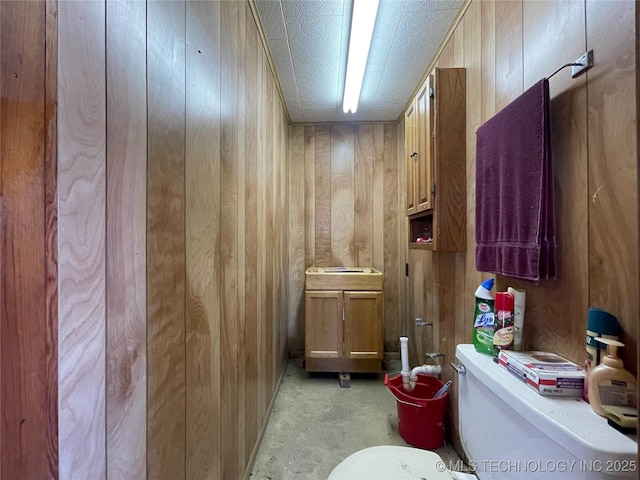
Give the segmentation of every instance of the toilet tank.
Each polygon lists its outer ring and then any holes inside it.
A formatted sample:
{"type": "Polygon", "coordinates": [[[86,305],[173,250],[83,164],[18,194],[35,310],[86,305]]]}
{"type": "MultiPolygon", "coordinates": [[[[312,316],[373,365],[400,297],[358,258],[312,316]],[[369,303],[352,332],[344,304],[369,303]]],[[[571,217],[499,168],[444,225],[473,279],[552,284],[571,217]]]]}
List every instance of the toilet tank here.
{"type": "Polygon", "coordinates": [[[456,356],[467,372],[458,376],[458,413],[460,438],[471,468],[480,479],[593,479],[638,478],[637,437],[621,433],[607,424],[607,420],[594,413],[589,404],[580,398],[542,396],[493,361],[493,357],[476,352],[473,345],[457,345],[456,356]]]}

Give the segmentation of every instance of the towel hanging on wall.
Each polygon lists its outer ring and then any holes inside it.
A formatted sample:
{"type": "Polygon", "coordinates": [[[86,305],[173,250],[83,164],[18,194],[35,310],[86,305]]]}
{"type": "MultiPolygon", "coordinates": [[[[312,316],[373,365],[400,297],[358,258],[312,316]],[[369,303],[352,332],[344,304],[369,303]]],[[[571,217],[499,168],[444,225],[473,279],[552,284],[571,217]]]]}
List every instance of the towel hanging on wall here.
{"type": "Polygon", "coordinates": [[[476,267],[478,271],[495,273],[525,280],[535,281],[556,278],[556,243],[550,117],[549,84],[546,78],[536,83],[519,97],[480,127],[477,131],[476,167],[476,267]]]}

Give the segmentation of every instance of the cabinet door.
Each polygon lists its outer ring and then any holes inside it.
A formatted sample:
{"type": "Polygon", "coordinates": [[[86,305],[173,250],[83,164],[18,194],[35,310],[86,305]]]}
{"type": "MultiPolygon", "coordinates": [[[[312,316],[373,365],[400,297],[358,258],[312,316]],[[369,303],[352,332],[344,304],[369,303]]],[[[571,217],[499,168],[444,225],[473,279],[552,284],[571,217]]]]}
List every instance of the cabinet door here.
{"type": "Polygon", "coordinates": [[[345,326],[344,331],[344,343],[345,357],[355,359],[383,359],[383,338],[382,317],[383,313],[382,292],[378,291],[344,291],[345,326]]]}
{"type": "Polygon", "coordinates": [[[415,143],[415,110],[412,105],[407,111],[405,115],[405,181],[405,201],[406,213],[409,215],[416,213],[415,173],[416,156],[415,143]]]}
{"type": "Polygon", "coordinates": [[[305,357],[310,358],[335,358],[343,356],[343,291],[305,291],[305,357]]]}
{"type": "Polygon", "coordinates": [[[433,91],[433,73],[427,79],[421,90],[418,93],[416,106],[417,110],[416,115],[417,161],[417,180],[416,193],[417,203],[416,210],[419,212],[431,209],[433,208],[433,197],[432,192],[433,176],[432,172],[433,152],[433,113],[431,92],[433,91]]]}

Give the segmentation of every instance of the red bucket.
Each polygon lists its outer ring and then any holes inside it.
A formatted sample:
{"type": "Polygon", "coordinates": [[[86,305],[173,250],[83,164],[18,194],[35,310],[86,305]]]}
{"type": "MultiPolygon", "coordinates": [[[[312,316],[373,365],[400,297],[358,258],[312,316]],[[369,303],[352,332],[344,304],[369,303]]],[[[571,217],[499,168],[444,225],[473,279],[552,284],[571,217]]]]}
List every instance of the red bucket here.
{"type": "Polygon", "coordinates": [[[443,422],[445,408],[448,397],[448,392],[436,399],[432,399],[434,395],[444,384],[438,379],[427,375],[419,374],[414,390],[408,394],[404,389],[402,375],[398,375],[391,379],[385,374],[385,385],[397,401],[397,406],[399,425],[399,431],[403,439],[412,445],[424,449],[436,449],[444,446],[444,436],[445,432],[443,422]]]}

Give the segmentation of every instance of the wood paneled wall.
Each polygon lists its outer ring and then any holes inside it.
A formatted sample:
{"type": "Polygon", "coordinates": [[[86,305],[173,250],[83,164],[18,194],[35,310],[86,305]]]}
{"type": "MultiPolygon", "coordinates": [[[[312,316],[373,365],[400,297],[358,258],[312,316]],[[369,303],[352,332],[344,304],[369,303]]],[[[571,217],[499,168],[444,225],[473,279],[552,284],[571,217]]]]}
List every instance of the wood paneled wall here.
{"type": "MultiPolygon", "coordinates": [[[[527,290],[527,305],[524,326],[524,343],[527,348],[554,351],[579,363],[584,360],[584,336],[588,307],[597,306],[615,314],[624,329],[622,340],[627,346],[622,353],[627,369],[637,373],[639,292],[637,182],[637,127],[636,96],[635,3],[626,1],[599,2],[491,1],[473,0],[443,47],[434,65],[441,67],[465,67],[467,71],[467,193],[468,215],[467,251],[456,254],[410,251],[408,257],[410,272],[407,289],[409,302],[407,318],[424,317],[435,322],[434,329],[407,327],[411,337],[411,363],[418,364],[425,352],[436,349],[445,354],[443,366],[453,362],[457,343],[471,343],[474,291],[483,278],[489,277],[475,270],[475,133],[478,127],[534,83],[592,48],[595,54],[595,66],[583,76],[572,80],[569,68],[550,79],[559,271],[558,279],[534,284],[497,276],[497,291],[505,291],[508,285],[527,290]]],[[[455,437],[457,422],[453,408],[449,432],[455,437]]],[[[447,367],[443,376],[445,380],[453,377],[453,371],[447,367]]],[[[453,397],[457,395],[454,379],[453,397]]]]}
{"type": "MultiPolygon", "coordinates": [[[[119,1],[71,2],[37,1],[0,1],[0,227],[3,231],[0,252],[0,478],[235,478],[247,474],[289,349],[294,353],[304,351],[303,288],[307,265],[372,265],[385,273],[385,351],[396,351],[399,334],[410,334],[412,363],[417,364],[425,351],[440,350],[452,362],[456,343],[470,343],[474,290],[485,275],[475,270],[475,131],[480,125],[541,77],[593,47],[597,64],[585,76],[572,80],[567,69],[551,80],[560,279],[534,286],[498,277],[498,289],[524,285],[528,294],[524,341],[528,347],[552,350],[582,362],[586,311],[591,304],[613,312],[624,325],[624,364],[637,374],[638,269],[637,66],[637,12],[634,2],[472,1],[438,56],[436,65],[467,68],[467,251],[458,254],[406,250],[403,204],[403,124],[289,126],[246,2],[119,1]],[[435,322],[433,327],[413,328],[416,315],[435,322]],[[410,277],[405,281],[404,262],[409,263],[410,277]]],[[[453,408],[449,433],[455,433],[456,413],[453,408]]]]}
{"type": "Polygon", "coordinates": [[[402,298],[404,267],[400,253],[401,243],[400,230],[404,219],[399,212],[399,174],[398,151],[401,134],[397,124],[359,124],[355,125],[298,125],[290,127],[289,182],[289,282],[290,290],[289,313],[289,344],[292,355],[302,355],[304,351],[304,272],[308,266],[372,266],[384,273],[384,351],[399,352],[398,341],[404,305],[402,298]]]}
{"type": "MultiPolygon", "coordinates": [[[[250,8],[246,2],[107,1],[59,3],[59,166],[60,414],[60,478],[232,479],[247,476],[286,360],[287,264],[287,123],[250,8]]],[[[44,475],[16,476],[10,478],[44,478],[44,475]]]]}

